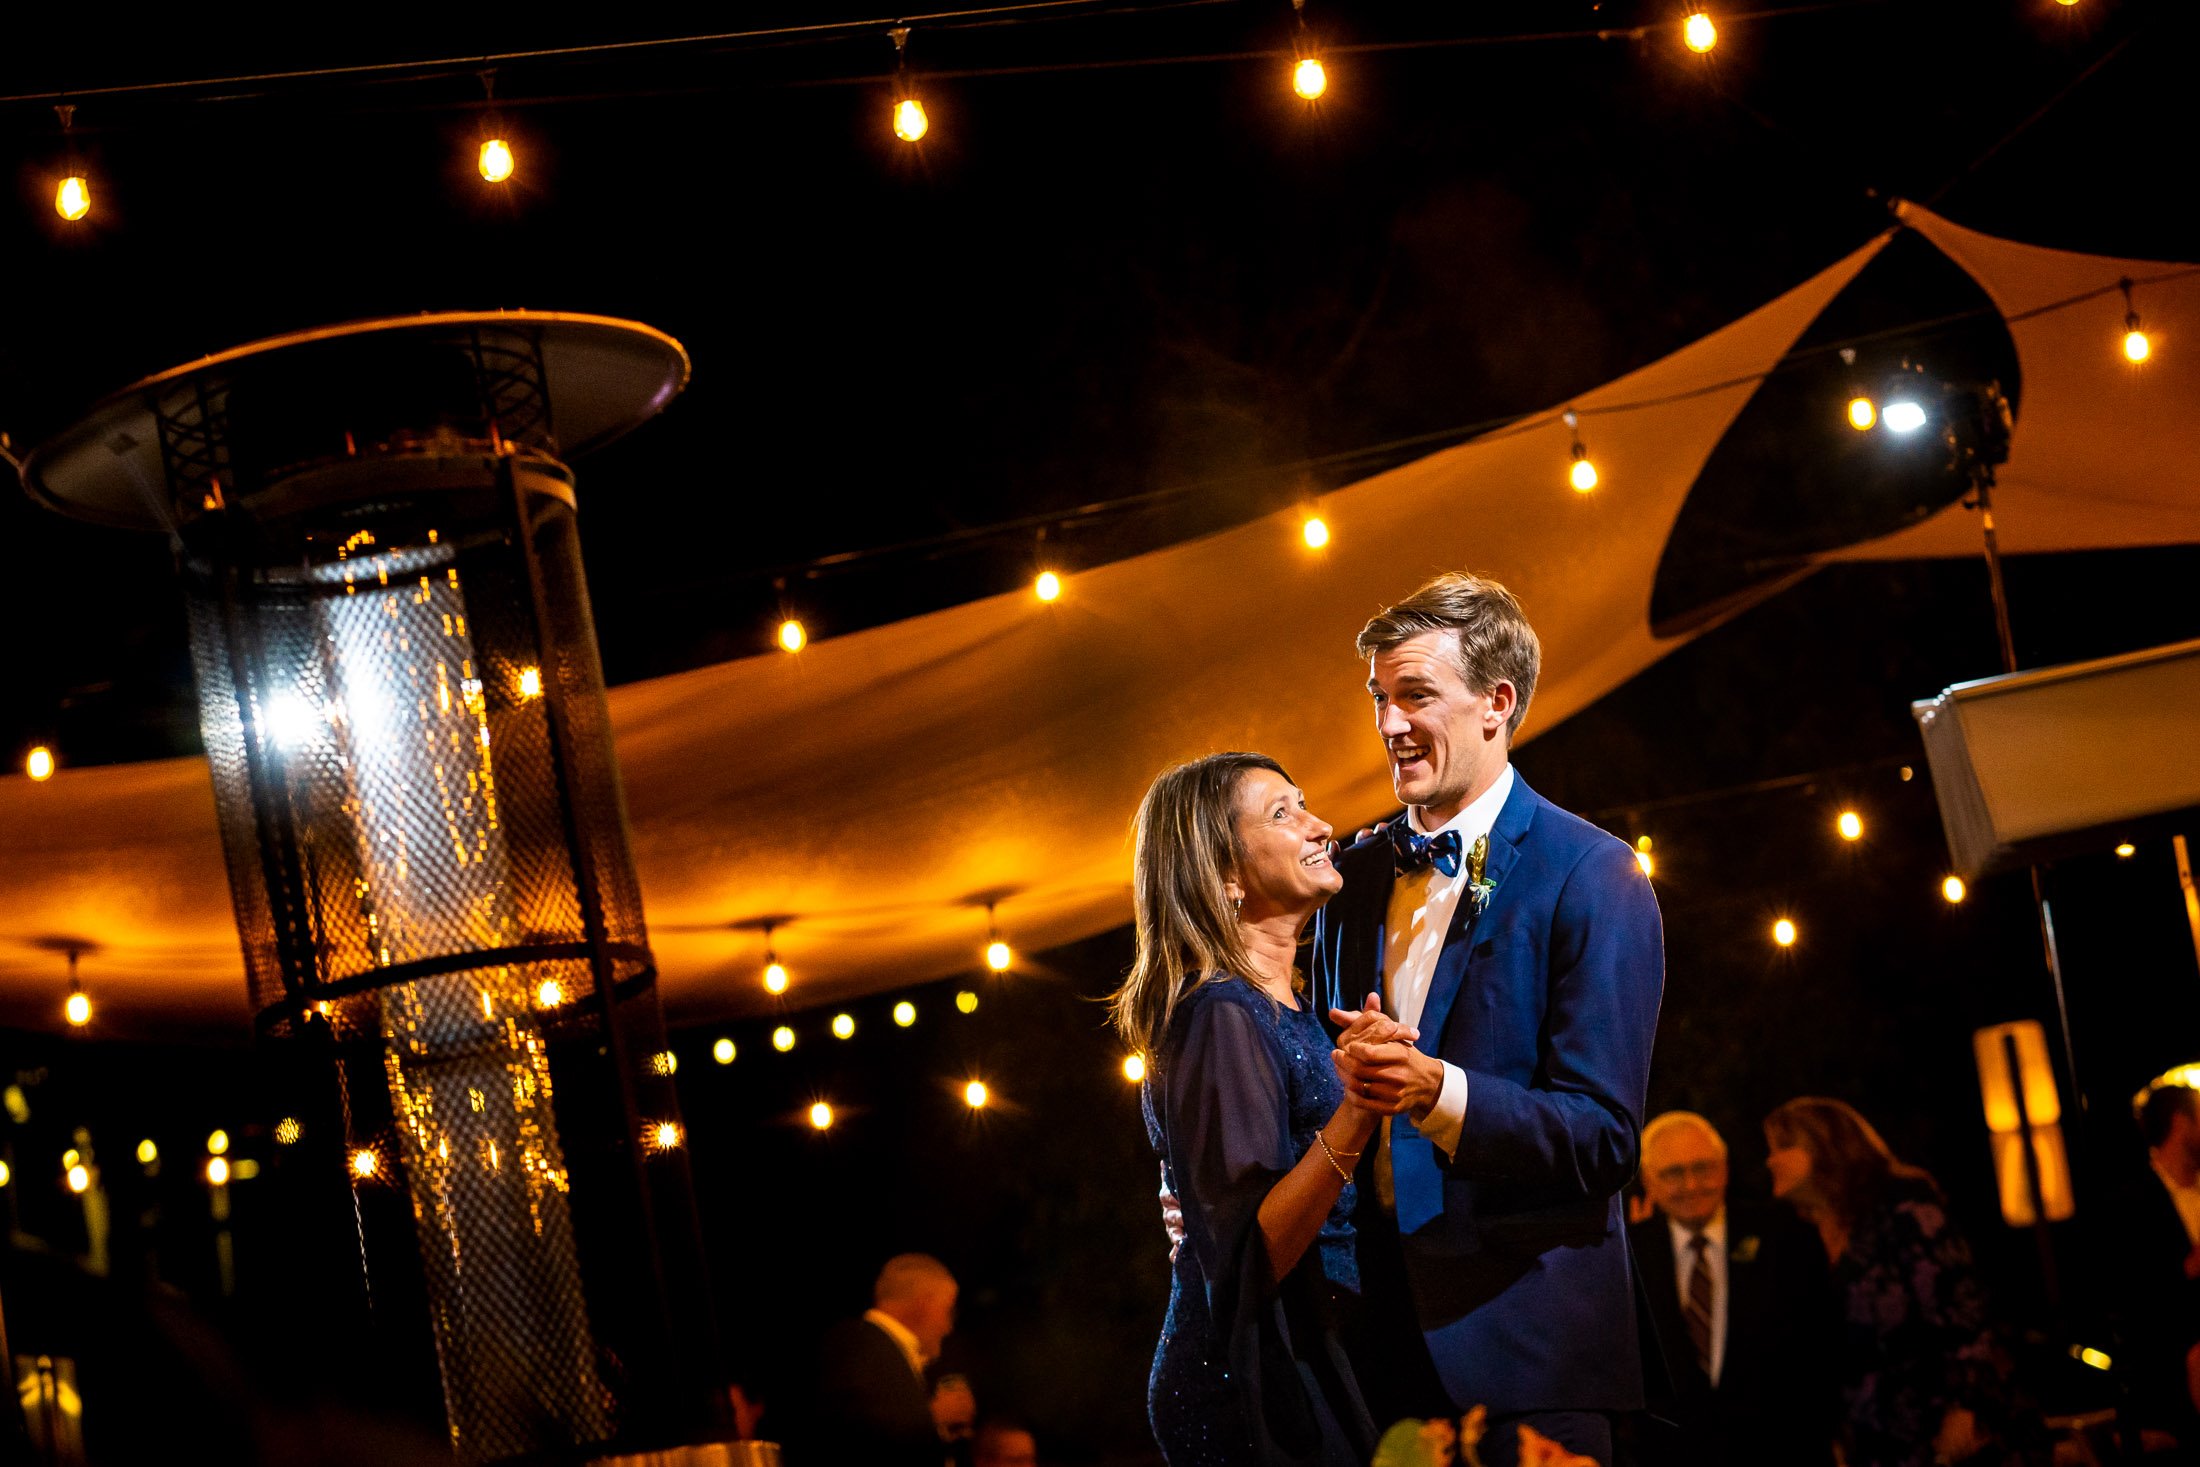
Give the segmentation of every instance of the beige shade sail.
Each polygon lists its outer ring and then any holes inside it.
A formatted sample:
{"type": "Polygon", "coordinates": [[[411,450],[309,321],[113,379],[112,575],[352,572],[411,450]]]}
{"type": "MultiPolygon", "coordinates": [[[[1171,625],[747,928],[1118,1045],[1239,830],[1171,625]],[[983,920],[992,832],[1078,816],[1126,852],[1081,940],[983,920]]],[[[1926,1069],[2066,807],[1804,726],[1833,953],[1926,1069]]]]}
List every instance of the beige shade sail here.
{"type": "MultiPolygon", "coordinates": [[[[1156,771],[1215,749],[1258,748],[1287,765],[1319,814],[1354,823],[1389,807],[1388,779],[1351,640],[1367,616],[1436,571],[1471,567],[1517,590],[1544,640],[1545,670],[1525,731],[1552,727],[1673,650],[1647,624],[1652,584],[1673,522],[1708,456],[1770,368],[1886,242],[1882,235],[1745,319],[1573,401],[1601,482],[1587,495],[1568,486],[1570,432],[1554,411],[1332,492],[1319,504],[1334,538],[1309,551],[1295,511],[1069,577],[1052,605],[1019,591],[808,646],[613,689],[609,696],[651,936],[675,1019],[763,1012],[764,921],[793,980],[785,1002],[804,1007],[978,969],[992,901],[1002,936],[1025,954],[1128,921],[1131,813],[1156,771]]],[[[244,1023],[244,986],[202,760],[0,778],[0,999],[15,1022],[55,1024],[72,940],[108,1024],[150,1032],[244,1023]]],[[[2075,320],[2061,326],[2097,366],[2037,365],[2022,325],[2026,393],[2009,482],[2012,519],[2028,485],[2048,507],[2012,550],[2200,540],[2200,508],[2171,494],[2135,502],[2117,456],[2130,450],[2121,361],[2075,320]]],[[[1996,301],[2058,299],[2120,277],[2127,263],[2032,250],[1968,234],[1916,210],[1907,217],[1971,269],[2021,274],[2014,286],[1980,275],[1996,301]]],[[[2180,337],[2200,356],[2200,297],[2163,291],[2159,367],[2172,367],[2180,337]]],[[[1906,532],[1949,541],[1886,554],[1971,553],[1960,509],[1906,532]]],[[[2170,400],[2194,402],[2190,364],[2165,372],[2170,400]]],[[[2200,430],[2170,422],[2161,452],[2200,430]]]]}

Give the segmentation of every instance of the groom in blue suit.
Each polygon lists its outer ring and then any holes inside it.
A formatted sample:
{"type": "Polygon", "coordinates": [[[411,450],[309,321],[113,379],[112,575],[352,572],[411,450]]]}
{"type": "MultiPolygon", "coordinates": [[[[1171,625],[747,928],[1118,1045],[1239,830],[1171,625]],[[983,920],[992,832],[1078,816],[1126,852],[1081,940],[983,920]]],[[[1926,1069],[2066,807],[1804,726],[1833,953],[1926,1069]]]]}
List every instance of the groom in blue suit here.
{"type": "Polygon", "coordinates": [[[1371,1405],[1417,1416],[1488,1407],[1490,1467],[1509,1463],[1522,1423],[1601,1463],[1611,1462],[1612,1418],[1644,1406],[1644,1371],[1620,1191],[1634,1175],[1663,976],[1662,928],[1650,883],[1627,845],[1536,795],[1509,765],[1509,748],[1534,691],[1541,649],[1515,598],[1493,580],[1446,574],[1371,620],[1357,641],[1403,817],[1338,857],[1345,888],[1315,919],[1313,990],[1341,1029],[1371,991],[1418,1040],[1347,1046],[1334,1061],[1353,1101],[1388,1117],[1361,1165],[1359,1230],[1370,1320],[1360,1381],[1371,1405]]]}

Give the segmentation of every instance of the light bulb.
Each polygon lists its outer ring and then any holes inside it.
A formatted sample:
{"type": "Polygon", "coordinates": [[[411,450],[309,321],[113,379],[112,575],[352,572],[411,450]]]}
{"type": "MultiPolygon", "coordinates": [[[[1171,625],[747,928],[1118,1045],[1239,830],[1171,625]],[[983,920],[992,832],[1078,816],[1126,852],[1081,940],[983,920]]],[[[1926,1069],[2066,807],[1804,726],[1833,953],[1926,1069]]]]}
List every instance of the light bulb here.
{"type": "Polygon", "coordinates": [[[721,1065],[730,1065],[735,1061],[737,1053],[736,1043],[730,1038],[721,1037],[714,1043],[712,1052],[715,1062],[721,1065]]]}
{"type": "Polygon", "coordinates": [[[229,1135],[225,1130],[217,1129],[208,1136],[206,1143],[206,1149],[210,1155],[220,1156],[226,1154],[231,1144],[229,1135]]]}
{"type": "Polygon", "coordinates": [[[216,1156],[209,1159],[205,1169],[205,1175],[208,1182],[216,1187],[226,1185],[231,1177],[231,1165],[222,1157],[216,1156]]]}
{"type": "Polygon", "coordinates": [[[795,1046],[796,1038],[794,1031],[788,1026],[780,1026],[774,1029],[772,1037],[773,1048],[781,1053],[788,1052],[795,1046]]]}
{"type": "Polygon", "coordinates": [[[763,978],[763,985],[769,993],[776,995],[783,994],[789,986],[789,974],[784,966],[775,959],[768,962],[763,978]]]}
{"type": "Polygon", "coordinates": [[[141,1165],[151,1166],[159,1160],[158,1144],[151,1138],[145,1138],[138,1143],[135,1154],[141,1165]]]}
{"type": "Polygon", "coordinates": [[[52,776],[56,768],[55,757],[51,749],[45,746],[37,746],[30,750],[25,761],[25,773],[33,782],[43,782],[52,776]]]}
{"type": "Polygon", "coordinates": [[[1701,54],[1710,52],[1717,43],[1717,29],[1708,14],[1698,11],[1688,15],[1684,22],[1683,32],[1684,42],[1691,51],[1701,54]]]}
{"type": "Polygon", "coordinates": [[[1869,397],[1859,394],[1851,398],[1847,406],[1847,422],[1859,432],[1870,430],[1877,419],[1876,407],[1869,397]]]}
{"type": "Polygon", "coordinates": [[[1598,473],[1588,456],[1585,446],[1576,443],[1573,450],[1573,460],[1569,475],[1571,485],[1577,492],[1586,493],[1595,489],[1599,481],[1598,473]]]}
{"type": "Polygon", "coordinates": [[[378,1175],[380,1168],[380,1162],[378,1154],[370,1148],[360,1148],[353,1151],[350,1157],[350,1169],[354,1177],[361,1179],[370,1179],[378,1175]]]}
{"type": "Polygon", "coordinates": [[[843,1012],[835,1016],[831,1023],[831,1030],[835,1037],[844,1040],[851,1039],[857,1026],[851,1014],[843,1012]]]}
{"type": "Polygon", "coordinates": [[[1293,89],[1300,98],[1309,101],[1319,100],[1325,93],[1328,85],[1326,69],[1321,61],[1314,57],[1306,57],[1299,60],[1293,69],[1292,80],[1293,89]]]}
{"type": "Polygon", "coordinates": [[[2127,842],[2118,845],[2114,848],[2114,852],[2117,857],[2127,859],[2134,855],[2136,848],[2134,844],[2127,842]]]}
{"type": "Polygon", "coordinates": [[[500,183],[509,179],[514,170],[514,156],[509,143],[501,138],[491,138],[480,145],[477,163],[478,171],[483,179],[491,183],[500,183]]]}
{"type": "Polygon", "coordinates": [[[1013,963],[1013,951],[1006,942],[996,938],[988,944],[985,953],[985,961],[989,969],[995,972],[1007,972],[1013,963]]]}
{"type": "Polygon", "coordinates": [[[654,1124],[650,1129],[648,1140],[654,1149],[660,1151],[670,1151],[678,1148],[684,1139],[682,1129],[678,1123],[670,1121],[663,1121],[654,1124]]]}
{"type": "Polygon", "coordinates": [[[552,978],[541,983],[536,994],[539,1007],[550,1008],[560,1005],[564,1000],[562,984],[552,978]]]}
{"type": "Polygon", "coordinates": [[[1645,849],[1636,851],[1635,856],[1638,866],[1646,877],[1654,876],[1655,864],[1655,859],[1651,851],[1645,849]]]}
{"type": "Polygon", "coordinates": [[[1034,586],[1034,593],[1041,602],[1052,602],[1059,598],[1062,588],[1061,579],[1054,571],[1043,571],[1037,576],[1034,586]]]}
{"type": "Polygon", "coordinates": [[[824,1101],[819,1101],[810,1106],[808,1114],[809,1122],[814,1129],[821,1131],[829,1129],[834,1122],[834,1113],[832,1107],[824,1101]]]}
{"type": "Polygon", "coordinates": [[[912,96],[903,98],[896,103],[893,113],[893,126],[896,136],[905,142],[914,143],[922,139],[928,131],[929,125],[927,115],[921,101],[912,96]]]}
{"type": "Polygon", "coordinates": [[[542,692],[542,676],[539,668],[530,666],[522,669],[519,678],[519,692],[522,699],[532,699],[540,696],[542,692]]]}
{"type": "Polygon", "coordinates": [[[287,1146],[297,1144],[302,1137],[303,1131],[301,1122],[295,1117],[285,1117],[278,1121],[273,1133],[277,1144],[287,1146]]]}
{"type": "Polygon", "coordinates": [[[54,203],[57,214],[65,220],[73,222],[84,218],[90,210],[90,198],[87,179],[80,175],[71,175],[61,181],[56,191],[54,203]]]}
{"type": "Polygon", "coordinates": [[[92,1005],[87,995],[81,991],[71,992],[65,1002],[64,1012],[67,1022],[74,1026],[81,1027],[88,1024],[92,1016],[92,1005]]]}
{"type": "Polygon", "coordinates": [[[4,1161],[0,1161],[0,1187],[6,1187],[12,1178],[12,1171],[4,1161]]]}
{"type": "Polygon", "coordinates": [[[979,1005],[979,997],[973,990],[966,990],[958,991],[956,998],[956,1006],[959,1012],[967,1015],[975,1012],[979,1005]]]}
{"type": "Polygon", "coordinates": [[[964,1097],[967,1105],[973,1109],[983,1108],[989,1101],[989,1091],[982,1081],[972,1080],[965,1086],[964,1097]]]}
{"type": "Polygon", "coordinates": [[[896,1003],[892,1011],[893,1022],[898,1026],[906,1028],[915,1024],[917,1013],[914,1004],[906,1000],[896,1003]]]}
{"type": "Polygon", "coordinates": [[[1880,417],[1889,431],[1906,435],[1924,426],[1927,416],[1923,407],[1915,401],[1903,400],[1887,404],[1880,417]]]}
{"type": "Polygon", "coordinates": [[[1860,839],[1864,830],[1863,823],[1859,814],[1853,810],[1844,810],[1839,815],[1836,823],[1838,832],[1843,839],[1853,841],[1860,839]]]}
{"type": "Polygon", "coordinates": [[[1311,549],[1320,549],[1327,545],[1330,539],[1329,528],[1321,517],[1309,515],[1302,524],[1302,536],[1307,547],[1311,549]]]}
{"type": "Polygon", "coordinates": [[[1798,935],[1796,924],[1790,919],[1783,917],[1775,922],[1772,929],[1773,940],[1781,947],[1790,947],[1796,942],[1798,935]]]}
{"type": "Polygon", "coordinates": [[[1950,875],[1944,879],[1941,888],[1943,897],[1950,904],[1962,903],[1967,894],[1967,888],[1960,876],[1950,875]]]}
{"type": "Polygon", "coordinates": [[[798,620],[790,618],[782,621],[777,630],[777,641],[782,650],[792,653],[800,652],[808,642],[807,633],[802,623],[798,620]]]}
{"type": "Polygon", "coordinates": [[[2151,352],[2151,344],[2147,334],[2134,326],[2125,335],[2122,342],[2123,352],[2127,359],[2134,364],[2141,363],[2147,360],[2151,352]]]}
{"type": "Polygon", "coordinates": [[[69,1166],[66,1173],[67,1185],[73,1193],[81,1194],[87,1191],[90,1185],[90,1175],[87,1167],[79,1162],[69,1166]]]}
{"type": "Polygon", "coordinates": [[[1141,1082],[1146,1076],[1146,1061],[1142,1054],[1134,1053],[1125,1057],[1120,1068],[1124,1078],[1131,1083],[1141,1082]]]}

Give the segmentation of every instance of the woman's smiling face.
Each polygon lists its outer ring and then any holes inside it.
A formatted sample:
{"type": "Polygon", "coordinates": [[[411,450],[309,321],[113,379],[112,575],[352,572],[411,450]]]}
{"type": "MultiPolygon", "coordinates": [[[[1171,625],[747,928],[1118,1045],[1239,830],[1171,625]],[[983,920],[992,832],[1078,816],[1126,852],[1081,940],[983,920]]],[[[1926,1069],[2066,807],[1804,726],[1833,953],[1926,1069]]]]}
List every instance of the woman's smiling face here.
{"type": "Polygon", "coordinates": [[[1238,783],[1235,827],[1241,858],[1234,879],[1235,895],[1242,893],[1243,916],[1250,920],[1275,913],[1309,914],[1342,888],[1342,879],[1331,859],[1332,827],[1307,811],[1303,794],[1284,777],[1270,770],[1252,769],[1238,783]]]}

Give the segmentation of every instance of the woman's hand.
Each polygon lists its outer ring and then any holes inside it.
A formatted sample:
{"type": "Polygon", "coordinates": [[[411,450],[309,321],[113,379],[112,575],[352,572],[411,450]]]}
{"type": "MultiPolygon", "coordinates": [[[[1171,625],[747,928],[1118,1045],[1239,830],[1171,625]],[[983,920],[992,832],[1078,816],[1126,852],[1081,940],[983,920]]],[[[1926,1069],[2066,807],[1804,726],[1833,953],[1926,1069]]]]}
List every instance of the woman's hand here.
{"type": "Polygon", "coordinates": [[[1355,1042],[1380,1043],[1396,1040],[1412,1043],[1419,1038],[1418,1029],[1400,1023],[1383,1013],[1381,996],[1370,993],[1364,1000],[1362,1009],[1355,1011],[1332,1008],[1329,1012],[1330,1021],[1342,1031],[1337,1037],[1334,1047],[1342,1049],[1355,1042]]]}

